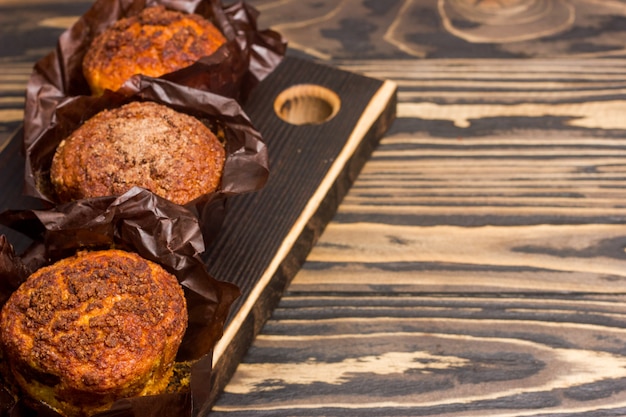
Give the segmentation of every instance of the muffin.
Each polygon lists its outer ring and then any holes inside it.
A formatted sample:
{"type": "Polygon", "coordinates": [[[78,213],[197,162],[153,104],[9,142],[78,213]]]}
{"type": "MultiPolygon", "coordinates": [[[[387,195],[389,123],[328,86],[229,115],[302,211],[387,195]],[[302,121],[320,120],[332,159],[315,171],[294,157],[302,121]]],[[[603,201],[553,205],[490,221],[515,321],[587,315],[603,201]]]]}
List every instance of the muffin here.
{"type": "Polygon", "coordinates": [[[162,393],[166,389],[172,374],[175,357],[187,325],[186,301],[181,287],[176,278],[160,266],[133,253],[113,249],[82,252],[35,271],[12,295],[0,312],[0,341],[10,374],[21,389],[31,397],[47,404],[65,416],[86,416],[109,408],[116,399],[162,393]]]}
{"type": "Polygon", "coordinates": [[[219,186],[225,161],[225,149],[215,134],[198,119],[155,102],[132,102],[118,108],[101,111],[89,119],[59,144],[53,157],[50,172],[50,179],[59,202],[66,202],[86,198],[123,194],[134,186],[139,186],[175,203],[184,205],[205,194],[215,191],[219,186]]]}
{"type": "Polygon", "coordinates": [[[119,20],[95,38],[90,45],[83,59],[83,73],[94,95],[101,95],[105,89],[116,90],[132,75],[139,74],[155,77],[189,66],[202,57],[212,55],[226,40],[222,33],[210,22],[198,14],[188,14],[167,9],[161,5],[144,8],[140,14],[119,20]]]}

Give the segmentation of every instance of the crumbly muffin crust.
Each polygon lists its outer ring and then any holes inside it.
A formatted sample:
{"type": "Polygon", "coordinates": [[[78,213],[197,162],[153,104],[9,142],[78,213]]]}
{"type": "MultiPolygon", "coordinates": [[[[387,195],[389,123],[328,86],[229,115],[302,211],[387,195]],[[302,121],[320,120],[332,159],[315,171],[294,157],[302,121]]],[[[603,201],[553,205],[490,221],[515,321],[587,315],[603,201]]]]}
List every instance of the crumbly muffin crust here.
{"type": "Polygon", "coordinates": [[[134,186],[139,186],[178,204],[185,204],[205,194],[215,191],[219,185],[225,161],[225,151],[223,145],[212,131],[197,119],[163,105],[151,102],[132,102],[119,108],[102,111],[85,122],[58,146],[51,165],[50,178],[58,200],[64,202],[86,198],[123,194],[134,186]]]}
{"type": "Polygon", "coordinates": [[[99,96],[106,88],[115,91],[132,75],[139,74],[155,77],[189,66],[202,57],[212,55],[226,40],[220,31],[210,22],[198,14],[186,14],[178,11],[168,10],[162,5],[145,8],[140,14],[119,20],[94,39],[83,59],[83,73],[94,94],[99,96]]]}
{"type": "Polygon", "coordinates": [[[17,384],[33,398],[43,401],[67,416],[83,416],[107,408],[118,398],[161,393],[167,388],[175,357],[187,325],[187,314],[185,298],[181,287],[176,278],[157,264],[146,260],[133,253],[117,250],[83,252],[36,271],[14,292],[0,313],[0,338],[2,349],[17,384]]]}

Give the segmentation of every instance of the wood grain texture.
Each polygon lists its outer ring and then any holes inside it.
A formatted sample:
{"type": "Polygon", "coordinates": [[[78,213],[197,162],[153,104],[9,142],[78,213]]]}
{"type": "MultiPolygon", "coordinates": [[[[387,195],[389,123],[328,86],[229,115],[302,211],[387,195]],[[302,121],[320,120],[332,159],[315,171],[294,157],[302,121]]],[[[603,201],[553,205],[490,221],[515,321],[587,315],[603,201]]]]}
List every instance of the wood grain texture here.
{"type": "MultiPolygon", "coordinates": [[[[398,86],[398,117],[372,155],[265,326],[261,331],[209,416],[584,416],[601,417],[626,415],[626,350],[624,288],[626,266],[625,191],[626,3],[615,0],[351,0],[303,2],[296,0],[250,0],[261,12],[260,24],[276,28],[290,40],[290,54],[326,62],[347,71],[394,81],[398,86]]],[[[22,24],[6,19],[0,36],[28,33],[27,48],[3,42],[0,69],[0,84],[8,87],[4,69],[21,68],[25,75],[34,57],[53,46],[52,34],[88,3],[47,0],[20,2],[0,0],[1,11],[18,10],[22,24]]],[[[0,104],[2,110],[21,110],[16,102],[0,104]]],[[[17,124],[0,123],[7,132],[17,124]]],[[[301,267],[295,262],[285,270],[301,267]]]]}
{"type": "Polygon", "coordinates": [[[605,410],[594,415],[619,415],[624,412],[624,388],[625,377],[623,296],[607,298],[578,297],[575,301],[567,297],[547,296],[528,298],[515,296],[483,297],[463,294],[429,295],[380,291],[367,295],[292,292],[285,298],[231,381],[212,415],[246,416],[253,415],[291,416],[352,416],[433,415],[452,416],[589,415],[600,408],[605,410]]]}
{"type": "Polygon", "coordinates": [[[323,59],[379,59],[384,60],[398,58],[552,58],[624,56],[626,42],[626,7],[622,1],[604,0],[390,0],[386,1],[350,0],[325,0],[303,3],[296,0],[252,0],[261,12],[261,23],[271,25],[286,35],[293,47],[323,59]]]}
{"type": "MultiPolygon", "coordinates": [[[[602,23],[590,29],[588,17],[601,14],[604,7],[624,11],[618,2],[552,2],[553,11],[575,12],[575,21],[552,35],[536,33],[525,40],[484,42],[449,32],[431,2],[391,2],[382,14],[371,14],[375,2],[326,2],[325,19],[301,19],[302,24],[284,22],[290,12],[310,16],[311,11],[289,9],[288,2],[267,2],[265,12],[276,8],[277,25],[299,39],[322,38],[306,51],[319,58],[329,58],[344,69],[394,81],[399,85],[398,118],[368,162],[275,311],[212,411],[211,416],[620,416],[626,414],[624,390],[624,299],[626,230],[624,226],[624,139],[626,131],[623,114],[625,71],[620,46],[610,50],[619,14],[596,19],[602,23]],[[348,32],[349,12],[356,21],[371,23],[367,47],[360,49],[348,32]],[[373,22],[392,14],[395,24],[379,25],[373,22]],[[328,34],[341,32],[342,45],[333,44],[328,34]],[[426,23],[426,8],[433,23],[426,23]]],[[[551,2],[458,2],[438,2],[448,7],[475,5],[508,11],[503,6],[548,7],[551,2]]],[[[547,21],[567,20],[558,15],[533,23],[538,28],[547,21]]],[[[465,22],[476,18],[468,8],[465,22]]],[[[460,14],[455,23],[463,27],[460,14]]]]}

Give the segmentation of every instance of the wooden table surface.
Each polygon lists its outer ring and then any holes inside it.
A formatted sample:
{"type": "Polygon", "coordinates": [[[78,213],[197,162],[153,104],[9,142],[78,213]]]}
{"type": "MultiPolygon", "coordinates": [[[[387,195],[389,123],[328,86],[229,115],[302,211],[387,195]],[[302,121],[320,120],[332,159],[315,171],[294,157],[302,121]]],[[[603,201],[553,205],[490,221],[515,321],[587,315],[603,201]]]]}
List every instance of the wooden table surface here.
{"type": "MultiPolygon", "coordinates": [[[[399,87],[397,117],[264,328],[213,408],[213,416],[626,416],[626,1],[618,0],[296,0],[249,1],[261,12],[260,24],[280,31],[290,42],[290,52],[371,77],[394,80],[399,87]]],[[[59,34],[91,5],[85,0],[0,0],[0,143],[4,143],[21,122],[24,90],[33,63],[53,48],[59,34]]]]}

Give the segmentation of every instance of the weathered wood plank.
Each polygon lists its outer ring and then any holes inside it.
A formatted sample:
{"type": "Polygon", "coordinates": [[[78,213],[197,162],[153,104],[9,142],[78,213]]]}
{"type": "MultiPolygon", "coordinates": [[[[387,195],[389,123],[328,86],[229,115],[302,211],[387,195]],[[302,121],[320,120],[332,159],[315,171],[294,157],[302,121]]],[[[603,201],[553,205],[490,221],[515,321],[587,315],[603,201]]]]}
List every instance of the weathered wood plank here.
{"type": "Polygon", "coordinates": [[[295,48],[324,59],[337,58],[371,58],[383,60],[398,58],[478,58],[599,57],[624,56],[626,41],[626,8],[621,1],[589,0],[546,0],[542,1],[522,0],[492,1],[460,0],[398,0],[381,2],[344,0],[303,3],[297,0],[252,0],[262,13],[262,22],[271,25],[288,37],[295,48]]]}
{"type": "MultiPolygon", "coordinates": [[[[304,50],[317,57],[331,59],[345,69],[395,81],[399,87],[398,119],[372,156],[275,311],[214,408],[214,416],[385,416],[428,415],[461,416],[618,416],[626,414],[624,367],[624,253],[625,127],[623,113],[625,61],[621,59],[586,59],[590,56],[619,56],[624,50],[604,36],[599,25],[585,34],[590,46],[584,52],[577,34],[593,19],[617,22],[625,10],[616,2],[550,2],[576,13],[570,27],[547,37],[515,42],[474,43],[445,35],[433,5],[460,6],[459,2],[395,2],[375,16],[372,2],[318,2],[316,11],[292,8],[293,2],[264,2],[263,11],[297,41],[311,35],[318,41],[304,50]],[[432,59],[396,59],[403,54],[432,59]],[[611,8],[617,15],[600,17],[611,8]],[[359,36],[348,32],[360,28],[359,36]]],[[[497,8],[526,2],[473,2],[497,8]]],[[[607,29],[619,39],[619,30],[607,29]]]]}
{"type": "Polygon", "coordinates": [[[624,297],[567,297],[543,296],[529,299],[515,296],[490,297],[453,294],[438,296],[391,293],[381,290],[376,294],[356,296],[348,293],[303,293],[291,290],[258,338],[212,413],[216,416],[288,416],[371,416],[415,415],[468,416],[487,415],[508,416],[531,415],[620,415],[626,406],[624,344],[625,332],[624,297]]]}
{"type": "Polygon", "coordinates": [[[384,291],[420,293],[463,292],[467,294],[514,293],[540,296],[545,293],[554,294],[599,294],[623,294],[626,280],[623,250],[626,243],[623,225],[546,225],[510,227],[485,226],[481,227],[435,226],[429,227],[384,225],[373,223],[356,223],[340,224],[332,222],[293,283],[292,291],[349,291],[368,294],[384,291]]]}

